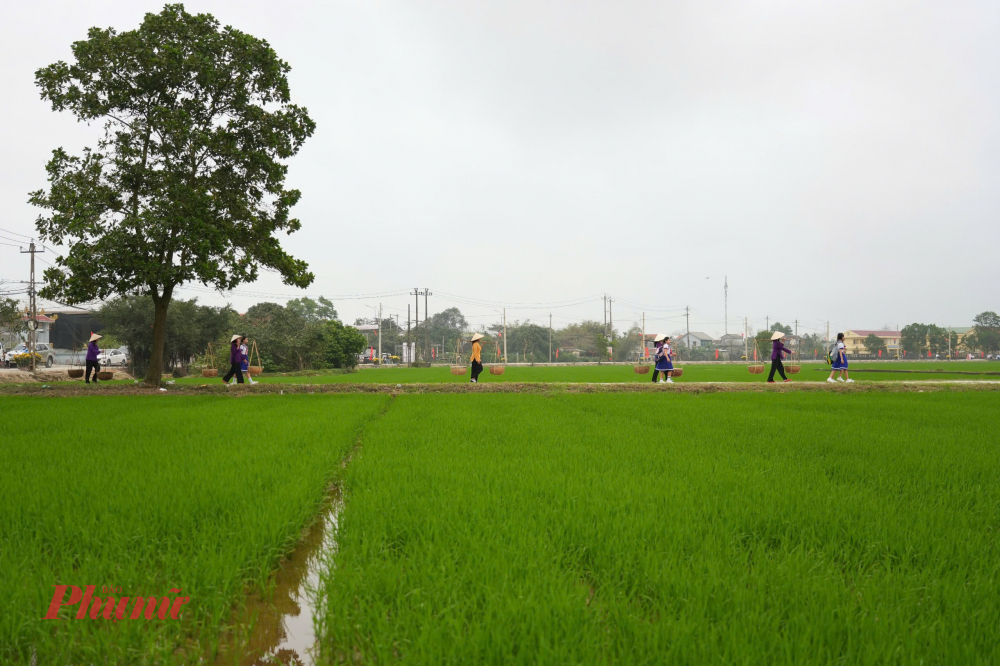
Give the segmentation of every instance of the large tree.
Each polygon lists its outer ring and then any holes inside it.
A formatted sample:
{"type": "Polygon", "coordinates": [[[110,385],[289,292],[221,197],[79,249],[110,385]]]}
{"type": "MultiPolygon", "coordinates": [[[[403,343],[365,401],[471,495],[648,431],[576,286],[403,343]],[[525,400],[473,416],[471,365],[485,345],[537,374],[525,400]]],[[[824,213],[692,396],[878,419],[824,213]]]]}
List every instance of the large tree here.
{"type": "Polygon", "coordinates": [[[75,63],[58,62],[36,71],[36,83],[54,111],[69,111],[83,122],[103,121],[104,133],[96,146],[75,157],[58,147],[47,167],[50,190],[31,193],[30,202],[46,210],[36,223],[43,240],[70,247],[45,274],[44,297],[74,303],[117,295],[146,295],[154,302],[153,342],[146,381],[159,384],[168,306],[177,286],[192,280],[224,291],[255,280],[261,267],[278,272],[286,284],[305,287],[314,280],[305,263],[286,254],[274,233],[299,230],[300,222],[289,215],[301,192],[284,188],[287,167],[282,161],[294,155],[316,127],[304,108],[291,104],[287,76],[289,67],[265,41],[221,24],[209,14],[190,15],[179,3],[147,15],[138,29],[120,33],[112,29],[90,28],[87,39],[72,44],[75,63]]]}
{"type": "Polygon", "coordinates": [[[966,345],[972,348],[977,349],[990,353],[1000,350],[1000,315],[991,311],[985,311],[974,318],[975,329],[966,336],[966,345]]]}
{"type": "Polygon", "coordinates": [[[911,323],[900,330],[900,347],[911,357],[921,357],[925,355],[927,349],[929,326],[925,324],[917,323],[911,323]]]}
{"type": "Polygon", "coordinates": [[[885,353],[887,349],[885,341],[881,338],[873,333],[871,333],[864,338],[863,343],[869,354],[877,355],[881,352],[885,353]]]}

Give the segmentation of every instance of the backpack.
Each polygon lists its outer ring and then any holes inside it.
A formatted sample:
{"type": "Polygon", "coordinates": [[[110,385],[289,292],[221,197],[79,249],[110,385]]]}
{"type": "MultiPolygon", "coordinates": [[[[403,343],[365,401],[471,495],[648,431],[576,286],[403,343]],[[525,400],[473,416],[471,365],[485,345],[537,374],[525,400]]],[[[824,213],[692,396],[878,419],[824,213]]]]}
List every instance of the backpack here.
{"type": "Polygon", "coordinates": [[[827,358],[827,362],[831,364],[838,360],[839,355],[838,342],[833,342],[828,351],[827,358]]]}

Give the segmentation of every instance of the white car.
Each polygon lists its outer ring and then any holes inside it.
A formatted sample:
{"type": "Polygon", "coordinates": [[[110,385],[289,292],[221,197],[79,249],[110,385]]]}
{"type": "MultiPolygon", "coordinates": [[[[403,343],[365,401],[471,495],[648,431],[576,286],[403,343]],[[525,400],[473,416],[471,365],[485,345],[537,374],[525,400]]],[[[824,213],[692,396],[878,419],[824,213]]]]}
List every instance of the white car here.
{"type": "MultiPolygon", "coordinates": [[[[50,369],[55,361],[55,356],[50,345],[46,343],[37,343],[35,347],[36,354],[40,357],[38,364],[50,369]]],[[[7,365],[12,367],[14,364],[13,356],[28,352],[28,347],[19,344],[17,347],[7,352],[4,358],[7,365]]]]}
{"type": "Polygon", "coordinates": [[[126,353],[119,349],[114,349],[112,350],[103,350],[98,356],[98,362],[102,367],[121,366],[126,366],[128,363],[128,358],[126,353]]]}

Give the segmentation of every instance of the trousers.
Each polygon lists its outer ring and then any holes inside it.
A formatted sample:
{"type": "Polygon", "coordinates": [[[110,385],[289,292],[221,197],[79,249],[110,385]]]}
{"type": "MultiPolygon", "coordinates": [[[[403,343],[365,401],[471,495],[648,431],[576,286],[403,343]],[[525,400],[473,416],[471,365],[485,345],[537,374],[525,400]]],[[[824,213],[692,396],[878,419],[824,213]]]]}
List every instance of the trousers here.
{"type": "Polygon", "coordinates": [[[90,382],[91,370],[93,370],[93,379],[96,384],[97,380],[97,373],[99,372],[100,368],[99,362],[95,360],[87,360],[86,363],[85,380],[88,384],[90,382]]]}
{"type": "Polygon", "coordinates": [[[229,371],[222,380],[227,383],[228,383],[235,374],[237,379],[237,383],[244,384],[243,374],[239,363],[232,363],[229,371]]]}
{"type": "Polygon", "coordinates": [[[775,371],[777,370],[783,380],[787,378],[783,366],[782,362],[780,358],[772,359],[770,371],[768,377],[768,382],[772,382],[774,379],[775,371]]]}
{"type": "Polygon", "coordinates": [[[473,360],[471,364],[471,378],[476,381],[478,377],[484,368],[483,364],[481,362],[473,360]]]}

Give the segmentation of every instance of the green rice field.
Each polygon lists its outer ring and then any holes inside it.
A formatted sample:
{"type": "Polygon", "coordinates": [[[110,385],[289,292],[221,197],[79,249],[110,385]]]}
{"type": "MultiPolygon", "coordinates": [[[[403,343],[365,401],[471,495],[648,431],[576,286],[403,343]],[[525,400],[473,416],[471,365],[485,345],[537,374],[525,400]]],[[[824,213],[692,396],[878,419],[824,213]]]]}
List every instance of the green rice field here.
{"type": "MultiPolygon", "coordinates": [[[[50,664],[193,664],[212,659],[248,589],[268,589],[270,574],[314,518],[330,484],[341,482],[344,502],[330,567],[320,583],[319,663],[484,664],[990,664],[1000,662],[1000,455],[996,442],[996,391],[824,392],[432,394],[404,392],[395,397],[383,394],[86,396],[67,398],[0,396],[0,593],[7,602],[0,616],[0,664],[50,664]],[[179,622],[42,621],[56,584],[121,586],[123,594],[162,594],[179,587],[191,599],[179,622]]],[[[418,371],[366,370],[356,375],[418,371]]]]}

